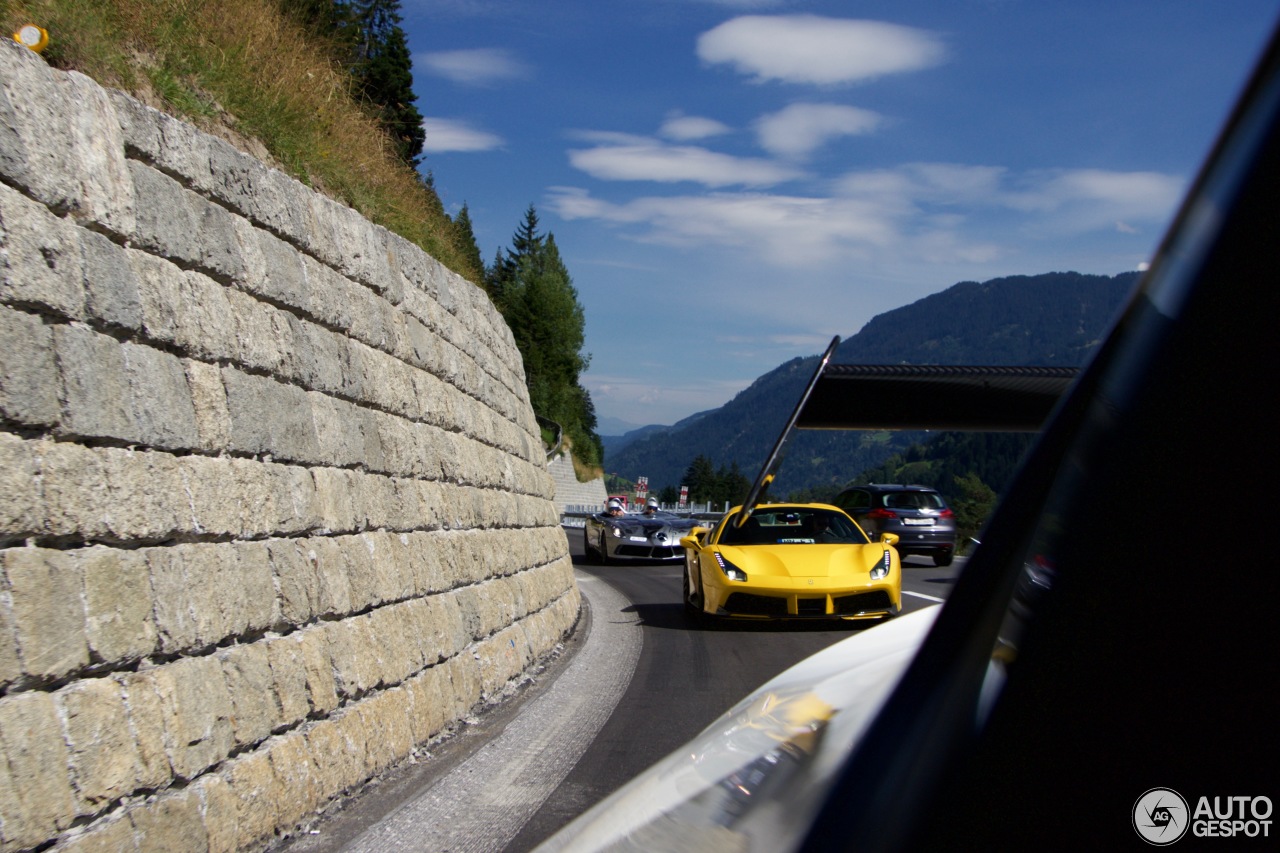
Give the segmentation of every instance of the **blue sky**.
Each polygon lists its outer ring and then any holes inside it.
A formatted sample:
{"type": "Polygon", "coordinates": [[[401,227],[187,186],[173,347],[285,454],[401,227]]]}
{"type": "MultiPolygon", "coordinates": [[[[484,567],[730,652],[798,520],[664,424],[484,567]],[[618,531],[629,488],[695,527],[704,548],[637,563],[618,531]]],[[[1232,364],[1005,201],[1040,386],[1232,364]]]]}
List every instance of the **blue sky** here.
{"type": "Polygon", "coordinates": [[[963,281],[1068,270],[1109,274],[1138,268],[1152,253],[1277,19],[1275,0],[1071,0],[893,0],[887,3],[774,0],[402,0],[403,23],[414,58],[414,81],[427,131],[425,163],[449,212],[466,202],[486,264],[504,247],[533,203],[544,231],[553,232],[585,310],[590,367],[583,377],[607,435],[618,420],[633,424],[668,423],[722,404],[757,377],[790,358],[819,353],[833,335],[852,336],[872,317],[963,281]]]}

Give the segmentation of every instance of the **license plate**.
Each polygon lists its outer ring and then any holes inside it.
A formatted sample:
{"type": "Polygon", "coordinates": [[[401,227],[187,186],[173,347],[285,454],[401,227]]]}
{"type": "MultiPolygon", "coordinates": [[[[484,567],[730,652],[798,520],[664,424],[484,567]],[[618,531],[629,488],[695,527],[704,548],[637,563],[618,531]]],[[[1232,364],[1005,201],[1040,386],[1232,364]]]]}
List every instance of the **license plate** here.
{"type": "Polygon", "coordinates": [[[912,526],[932,526],[934,522],[934,519],[924,518],[919,519],[905,518],[902,520],[905,525],[912,526]]]}

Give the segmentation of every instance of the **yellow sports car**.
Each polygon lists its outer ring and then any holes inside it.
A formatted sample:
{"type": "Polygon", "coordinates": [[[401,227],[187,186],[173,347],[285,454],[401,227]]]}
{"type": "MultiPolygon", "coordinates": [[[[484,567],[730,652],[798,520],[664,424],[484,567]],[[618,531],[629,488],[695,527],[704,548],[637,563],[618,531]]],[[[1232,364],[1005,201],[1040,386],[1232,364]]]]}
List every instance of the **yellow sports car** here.
{"type": "Polygon", "coordinates": [[[684,595],[685,605],[696,612],[721,616],[764,618],[805,618],[878,619],[892,616],[901,610],[901,570],[895,534],[887,533],[874,543],[846,513],[828,504],[757,504],[742,522],[743,507],[734,507],[714,529],[696,528],[680,541],[685,550],[684,595]]]}

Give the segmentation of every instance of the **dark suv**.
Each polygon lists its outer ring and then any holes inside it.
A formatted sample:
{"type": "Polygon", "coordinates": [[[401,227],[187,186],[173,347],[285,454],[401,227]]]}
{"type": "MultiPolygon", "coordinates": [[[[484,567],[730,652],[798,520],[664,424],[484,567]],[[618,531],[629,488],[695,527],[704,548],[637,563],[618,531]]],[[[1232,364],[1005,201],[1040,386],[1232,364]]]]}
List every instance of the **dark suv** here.
{"type": "Polygon", "coordinates": [[[847,488],[836,497],[834,504],[853,517],[873,540],[886,531],[900,537],[896,547],[902,560],[909,555],[931,556],[935,565],[944,566],[951,564],[955,553],[956,529],[954,514],[937,490],[919,485],[871,484],[847,488]]]}

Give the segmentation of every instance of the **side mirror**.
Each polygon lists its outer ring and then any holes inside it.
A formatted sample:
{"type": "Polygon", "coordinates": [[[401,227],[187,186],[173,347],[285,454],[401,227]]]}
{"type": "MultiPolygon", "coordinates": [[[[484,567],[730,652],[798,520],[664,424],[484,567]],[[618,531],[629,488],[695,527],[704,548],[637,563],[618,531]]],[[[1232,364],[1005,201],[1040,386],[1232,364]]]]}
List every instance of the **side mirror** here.
{"type": "Polygon", "coordinates": [[[879,541],[883,544],[892,546],[897,544],[900,538],[897,534],[886,532],[881,534],[879,541]]]}
{"type": "Polygon", "coordinates": [[[690,549],[695,549],[701,546],[702,541],[709,529],[707,528],[698,526],[691,529],[688,535],[680,539],[680,546],[690,549]]]}

